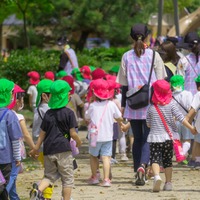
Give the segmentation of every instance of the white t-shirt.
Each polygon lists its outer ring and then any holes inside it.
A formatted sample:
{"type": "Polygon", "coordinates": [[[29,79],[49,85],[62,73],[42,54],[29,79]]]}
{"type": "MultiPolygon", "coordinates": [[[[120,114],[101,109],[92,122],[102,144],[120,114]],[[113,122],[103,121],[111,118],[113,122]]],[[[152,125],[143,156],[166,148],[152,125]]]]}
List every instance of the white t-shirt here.
{"type": "Polygon", "coordinates": [[[30,85],[27,91],[28,96],[29,95],[32,95],[32,103],[33,107],[36,107],[36,104],[37,92],[38,94],[37,89],[35,85],[30,85]]]}
{"type": "Polygon", "coordinates": [[[98,129],[98,133],[97,142],[101,142],[112,141],[113,139],[113,128],[114,118],[116,118],[116,119],[121,117],[121,113],[119,109],[114,102],[113,102],[109,100],[105,100],[107,101],[95,102],[91,103],[88,110],[87,110],[85,114],[85,118],[91,121],[98,127],[101,117],[102,119],[102,120],[98,129]],[[107,106],[107,107],[104,106],[108,105],[107,106]],[[104,116],[103,113],[103,111],[104,112],[104,116]]]}
{"type": "Polygon", "coordinates": [[[200,92],[197,92],[194,96],[191,106],[193,108],[194,108],[197,113],[196,117],[195,118],[195,126],[197,130],[198,133],[200,133],[200,109],[199,111],[200,107],[200,92]]]}

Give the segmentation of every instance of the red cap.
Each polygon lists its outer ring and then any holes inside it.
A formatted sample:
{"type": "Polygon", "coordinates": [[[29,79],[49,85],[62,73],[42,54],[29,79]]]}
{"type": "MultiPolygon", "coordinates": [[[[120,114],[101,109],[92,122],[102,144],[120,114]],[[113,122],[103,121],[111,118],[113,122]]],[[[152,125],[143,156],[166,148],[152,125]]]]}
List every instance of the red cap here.
{"type": "Polygon", "coordinates": [[[19,93],[25,93],[25,90],[24,90],[19,86],[16,84],[15,84],[13,92],[13,100],[7,107],[7,108],[12,109],[13,109],[16,104],[17,96],[16,94],[19,93]]]}
{"type": "Polygon", "coordinates": [[[169,104],[172,99],[172,92],[170,88],[170,84],[166,81],[164,80],[157,80],[157,81],[153,83],[152,88],[153,86],[153,92],[152,101],[154,104],[158,104],[163,105],[169,104]]]}
{"type": "Polygon", "coordinates": [[[45,71],[44,78],[47,79],[54,81],[55,80],[55,76],[53,72],[51,71],[47,71],[46,73],[45,71]]]}
{"type": "Polygon", "coordinates": [[[104,78],[106,74],[106,73],[103,69],[99,68],[95,69],[91,74],[92,76],[92,80],[101,79],[99,78],[104,78]]]}
{"type": "Polygon", "coordinates": [[[38,72],[34,71],[30,71],[32,72],[28,72],[27,76],[28,75],[30,78],[29,82],[31,83],[29,84],[36,85],[38,84],[40,80],[40,76],[38,72]]]}
{"type": "Polygon", "coordinates": [[[67,82],[70,86],[71,87],[70,94],[74,94],[74,89],[75,91],[74,84],[74,78],[71,76],[65,76],[61,79],[67,82]]]}
{"type": "Polygon", "coordinates": [[[109,85],[107,81],[103,79],[96,79],[98,80],[94,80],[93,83],[93,92],[95,96],[99,98],[104,100],[109,99],[113,97],[113,92],[109,90],[109,85]]]}
{"type": "Polygon", "coordinates": [[[89,66],[84,66],[80,68],[80,71],[84,79],[88,79],[91,80],[91,71],[89,66]]]}

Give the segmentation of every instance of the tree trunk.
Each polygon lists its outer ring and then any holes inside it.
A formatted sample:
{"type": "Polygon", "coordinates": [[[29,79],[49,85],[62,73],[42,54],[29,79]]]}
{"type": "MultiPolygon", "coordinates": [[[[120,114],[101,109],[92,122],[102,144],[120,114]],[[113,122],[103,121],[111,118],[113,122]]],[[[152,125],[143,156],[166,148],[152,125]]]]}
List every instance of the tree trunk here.
{"type": "Polygon", "coordinates": [[[23,26],[24,34],[25,42],[25,46],[28,48],[30,48],[29,40],[28,39],[27,29],[27,25],[26,22],[27,24],[26,20],[27,22],[26,17],[26,12],[21,13],[23,14],[23,24],[24,22],[23,26]]]}
{"type": "Polygon", "coordinates": [[[163,0],[159,0],[158,9],[158,26],[157,33],[157,37],[161,36],[162,32],[162,22],[163,8],[163,0]]]}
{"type": "Polygon", "coordinates": [[[82,31],[81,35],[78,42],[77,42],[76,46],[76,50],[82,51],[83,49],[89,34],[91,33],[88,31],[82,31]]]}
{"type": "Polygon", "coordinates": [[[177,0],[173,0],[174,8],[174,20],[176,31],[176,36],[179,36],[180,35],[179,24],[179,19],[178,8],[178,4],[177,0]]]}
{"type": "Polygon", "coordinates": [[[3,40],[2,36],[3,38],[2,30],[3,32],[3,26],[4,25],[0,24],[0,50],[2,50],[2,38],[3,40]]]}

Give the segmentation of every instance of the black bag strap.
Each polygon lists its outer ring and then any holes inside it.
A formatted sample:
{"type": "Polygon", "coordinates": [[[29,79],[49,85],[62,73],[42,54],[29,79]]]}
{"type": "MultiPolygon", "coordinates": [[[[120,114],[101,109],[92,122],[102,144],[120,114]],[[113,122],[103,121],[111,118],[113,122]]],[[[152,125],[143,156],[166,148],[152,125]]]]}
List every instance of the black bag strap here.
{"type": "Polygon", "coordinates": [[[171,97],[185,110],[188,114],[188,110],[181,104],[180,104],[174,96],[171,97]]]}
{"type": "Polygon", "coordinates": [[[6,108],[6,109],[3,113],[0,119],[0,123],[8,110],[8,108],[6,108]]]}
{"type": "Polygon", "coordinates": [[[37,108],[38,113],[41,119],[43,120],[42,116],[39,110],[39,108],[37,108]]]}
{"type": "Polygon", "coordinates": [[[151,66],[150,73],[148,81],[148,87],[149,87],[151,79],[153,69],[155,57],[155,51],[153,49],[153,55],[152,62],[151,66]]]}

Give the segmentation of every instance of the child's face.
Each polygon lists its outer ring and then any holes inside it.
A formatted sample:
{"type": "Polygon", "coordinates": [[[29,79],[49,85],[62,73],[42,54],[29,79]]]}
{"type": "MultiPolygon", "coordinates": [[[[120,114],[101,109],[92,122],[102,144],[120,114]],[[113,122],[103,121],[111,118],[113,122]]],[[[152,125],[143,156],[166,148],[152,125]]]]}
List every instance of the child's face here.
{"type": "Polygon", "coordinates": [[[19,111],[23,109],[24,105],[24,99],[22,96],[21,98],[16,100],[16,111],[19,111]]]}

